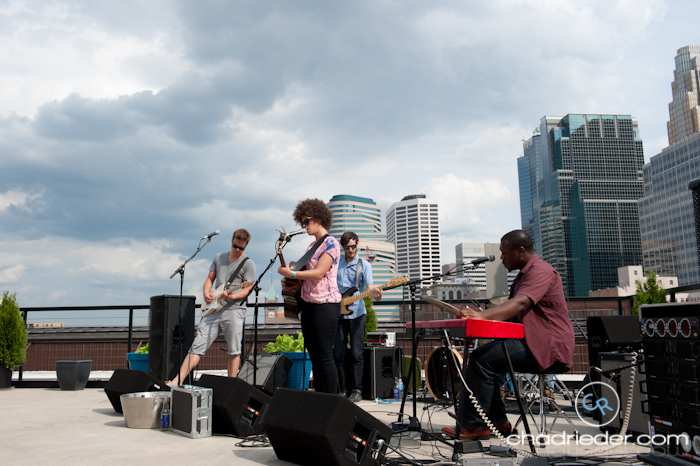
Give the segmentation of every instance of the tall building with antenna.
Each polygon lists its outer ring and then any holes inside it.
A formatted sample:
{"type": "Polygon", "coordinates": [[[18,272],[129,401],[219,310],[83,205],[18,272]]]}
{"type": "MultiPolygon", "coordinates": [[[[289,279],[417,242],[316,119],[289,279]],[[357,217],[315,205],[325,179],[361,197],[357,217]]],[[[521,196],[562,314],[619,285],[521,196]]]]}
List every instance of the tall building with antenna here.
{"type": "Polygon", "coordinates": [[[650,162],[643,166],[644,196],[640,201],[640,223],[644,271],[652,270],[661,276],[677,276],[679,286],[686,286],[700,283],[700,268],[698,264],[698,247],[696,239],[692,193],[688,188],[691,181],[700,178],[700,127],[699,123],[700,107],[700,46],[686,46],[677,50],[672,86],[672,100],[669,104],[669,121],[667,125],[669,145],[658,154],[651,157],[650,162]]]}
{"type": "MultiPolygon", "coordinates": [[[[387,235],[381,231],[381,209],[372,199],[351,195],[334,195],[327,205],[333,213],[333,224],[328,233],[339,239],[345,231],[353,231],[359,236],[358,256],[369,261],[372,265],[373,280],[376,285],[381,285],[396,277],[396,260],[394,244],[387,241],[387,235]]],[[[373,307],[378,321],[383,322],[394,322],[399,320],[399,306],[390,306],[378,305],[373,307]]],[[[383,292],[383,300],[402,300],[401,288],[383,292]]]]}

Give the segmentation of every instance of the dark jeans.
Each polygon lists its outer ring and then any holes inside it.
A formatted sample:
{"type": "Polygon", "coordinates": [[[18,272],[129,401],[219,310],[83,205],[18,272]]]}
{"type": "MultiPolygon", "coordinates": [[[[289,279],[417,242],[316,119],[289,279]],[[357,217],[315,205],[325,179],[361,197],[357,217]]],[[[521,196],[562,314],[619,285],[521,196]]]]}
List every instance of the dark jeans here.
{"type": "MultiPolygon", "coordinates": [[[[495,341],[479,347],[470,354],[469,362],[464,371],[465,381],[476,397],[482,409],[493,423],[497,423],[507,421],[505,406],[501,398],[499,385],[497,379],[499,373],[507,373],[508,369],[506,359],[500,341],[495,341]]],[[[539,368],[524,340],[511,340],[506,340],[506,346],[515,371],[528,373],[539,372],[539,368]]],[[[485,429],[486,425],[474,407],[464,387],[461,387],[460,394],[461,424],[463,428],[476,429],[485,429]]]]}
{"type": "Polygon", "coordinates": [[[340,390],[352,391],[353,389],[362,390],[364,343],[365,315],[352,319],[340,319],[336,336],[334,352],[336,366],[338,371],[339,385],[340,390]],[[350,336],[350,352],[346,351],[347,347],[348,335],[350,336]]]}
{"type": "Polygon", "coordinates": [[[338,379],[333,350],[341,308],[340,303],[327,303],[321,304],[307,303],[300,299],[302,313],[301,318],[301,324],[305,342],[312,364],[314,376],[314,391],[334,394],[338,394],[338,379]]]}

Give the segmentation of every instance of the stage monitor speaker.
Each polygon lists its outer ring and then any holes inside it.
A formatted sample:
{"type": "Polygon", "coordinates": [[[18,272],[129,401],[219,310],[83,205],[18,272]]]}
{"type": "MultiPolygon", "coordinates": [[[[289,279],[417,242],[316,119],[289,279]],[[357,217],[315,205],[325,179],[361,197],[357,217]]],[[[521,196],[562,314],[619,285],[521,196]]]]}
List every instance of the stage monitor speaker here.
{"type": "Polygon", "coordinates": [[[116,369],[104,389],[107,396],[116,412],[123,413],[122,409],[120,396],[123,394],[150,391],[169,391],[169,387],[163,382],[149,375],[142,371],[125,369],[116,369]]]}
{"type": "Polygon", "coordinates": [[[362,394],[364,399],[389,398],[393,398],[393,388],[396,378],[401,376],[401,365],[402,355],[401,348],[397,347],[392,348],[374,347],[369,347],[364,349],[364,359],[362,389],[362,394]]]}
{"type": "Polygon", "coordinates": [[[602,352],[612,352],[622,350],[628,347],[637,350],[641,349],[641,344],[642,338],[638,316],[588,316],[587,321],[588,344],[589,354],[589,364],[598,367],[598,354],[602,352]]]}
{"type": "Polygon", "coordinates": [[[258,388],[271,396],[276,389],[283,386],[292,367],[293,361],[282,354],[273,354],[263,353],[256,355],[255,362],[257,366],[257,374],[254,370],[254,361],[253,355],[249,355],[244,362],[238,374],[238,378],[258,388]]]}
{"type": "Polygon", "coordinates": [[[205,374],[197,381],[197,386],[213,389],[212,428],[213,433],[230,434],[240,437],[245,437],[262,433],[261,418],[270,402],[271,397],[239,378],[235,378],[205,374]]]}
{"type": "MultiPolygon", "coordinates": [[[[608,377],[603,377],[602,381],[612,386],[620,398],[620,410],[609,425],[616,433],[620,432],[626,409],[629,402],[629,394],[631,374],[631,367],[625,367],[631,365],[634,357],[629,353],[616,353],[604,352],[599,354],[600,368],[604,371],[610,371],[613,376],[611,381],[608,377]],[[624,366],[625,369],[615,370],[624,366]]],[[[644,397],[640,389],[640,381],[643,377],[640,366],[636,367],[631,410],[627,432],[636,435],[644,434],[649,435],[649,416],[642,411],[642,402],[644,397]]],[[[602,418],[601,424],[608,422],[611,418],[612,413],[607,412],[602,418]]],[[[638,360],[643,356],[639,355],[638,360]]]]}
{"type": "Polygon", "coordinates": [[[280,388],[275,393],[262,420],[263,427],[278,458],[296,464],[314,466],[318,465],[331,466],[366,466],[378,464],[382,459],[392,432],[390,427],[375,418],[346,398],[338,395],[280,388]]]}
{"type": "Polygon", "coordinates": [[[149,336],[149,347],[148,370],[149,375],[162,380],[172,380],[178,373],[180,366],[192,344],[195,334],[195,296],[182,296],[182,307],[178,306],[180,299],[180,295],[162,295],[150,297],[149,336]]]}

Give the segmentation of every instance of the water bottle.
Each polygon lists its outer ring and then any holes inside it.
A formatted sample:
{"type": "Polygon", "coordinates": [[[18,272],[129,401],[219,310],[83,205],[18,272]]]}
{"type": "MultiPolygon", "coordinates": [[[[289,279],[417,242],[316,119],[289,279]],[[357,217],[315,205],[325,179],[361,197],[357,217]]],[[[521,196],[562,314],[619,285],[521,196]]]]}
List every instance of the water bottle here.
{"type": "Polygon", "coordinates": [[[166,431],[170,429],[170,397],[166,397],[163,402],[163,405],[161,411],[161,430],[166,431]]]}
{"type": "Polygon", "coordinates": [[[402,389],[400,383],[400,379],[397,377],[394,384],[393,389],[393,398],[399,400],[401,399],[401,391],[402,389]]]}
{"type": "Polygon", "coordinates": [[[398,380],[399,387],[398,385],[399,391],[399,398],[403,399],[404,386],[403,381],[401,377],[399,377],[398,380]]]}

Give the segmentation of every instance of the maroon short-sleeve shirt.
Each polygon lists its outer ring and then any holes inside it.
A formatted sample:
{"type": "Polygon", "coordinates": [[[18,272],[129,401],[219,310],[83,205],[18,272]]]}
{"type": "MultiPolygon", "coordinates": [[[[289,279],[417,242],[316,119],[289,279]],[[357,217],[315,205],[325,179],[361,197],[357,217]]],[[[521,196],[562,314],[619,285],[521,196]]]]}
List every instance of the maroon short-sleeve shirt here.
{"type": "Polygon", "coordinates": [[[511,297],[517,295],[524,295],[532,300],[533,306],[517,315],[518,320],[524,325],[525,340],[537,363],[543,371],[547,369],[557,362],[563,363],[570,369],[573,363],[574,343],[574,336],[573,327],[568,314],[567,305],[563,290],[561,277],[550,265],[541,259],[535,254],[521,270],[516,277],[511,288],[511,297]]]}

